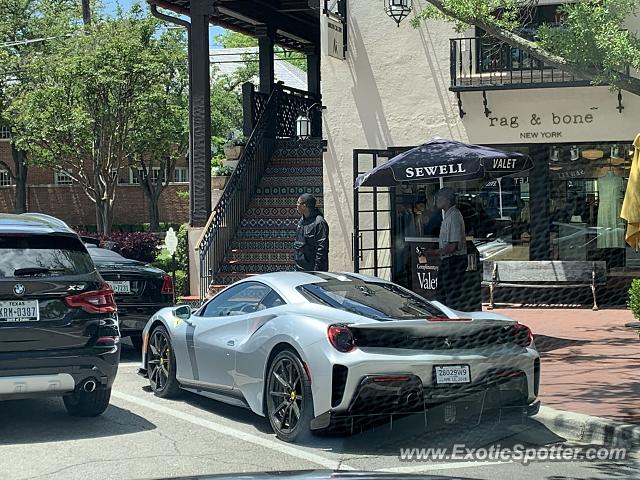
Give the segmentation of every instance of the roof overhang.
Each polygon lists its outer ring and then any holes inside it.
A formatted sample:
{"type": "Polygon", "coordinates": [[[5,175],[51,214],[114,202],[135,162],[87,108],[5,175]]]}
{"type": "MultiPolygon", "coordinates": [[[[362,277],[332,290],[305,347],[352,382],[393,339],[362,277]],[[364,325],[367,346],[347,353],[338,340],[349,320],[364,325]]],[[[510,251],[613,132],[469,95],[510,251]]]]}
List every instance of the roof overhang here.
{"type": "MultiPolygon", "coordinates": [[[[314,6],[320,3],[316,0],[211,0],[214,6],[213,13],[210,18],[210,23],[231,30],[251,36],[256,36],[256,30],[267,26],[274,30],[276,45],[289,49],[303,51],[311,47],[318,47],[320,39],[320,30],[319,9],[314,6]]],[[[190,0],[147,0],[148,3],[174,12],[181,15],[190,16],[190,0]]]]}

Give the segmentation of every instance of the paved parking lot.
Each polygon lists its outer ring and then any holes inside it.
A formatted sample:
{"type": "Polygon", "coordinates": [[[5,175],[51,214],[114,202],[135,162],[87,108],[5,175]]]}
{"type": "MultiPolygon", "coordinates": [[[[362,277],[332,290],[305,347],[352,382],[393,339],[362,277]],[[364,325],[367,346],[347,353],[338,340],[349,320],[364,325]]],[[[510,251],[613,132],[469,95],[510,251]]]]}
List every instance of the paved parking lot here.
{"type": "Polygon", "coordinates": [[[566,442],[535,422],[529,421],[523,424],[516,420],[437,432],[425,431],[422,418],[406,418],[395,422],[391,430],[389,424],[348,437],[315,437],[309,445],[289,445],[275,439],[266,420],[243,409],[227,406],[187,393],[178,400],[170,401],[157,398],[147,389],[145,380],[136,375],[137,354],[126,348],[113,393],[111,406],[103,416],[95,419],[78,419],[67,416],[60,400],[50,399],[4,402],[0,411],[0,478],[13,480],[34,479],[123,479],[168,477],[185,475],[303,469],[334,469],[377,470],[402,473],[428,473],[458,478],[553,479],[637,478],[640,464],[636,458],[623,462],[535,463],[528,466],[500,461],[478,462],[404,462],[399,460],[400,448],[443,446],[465,443],[469,449],[498,444],[506,449],[518,444],[533,446],[566,442]]]}

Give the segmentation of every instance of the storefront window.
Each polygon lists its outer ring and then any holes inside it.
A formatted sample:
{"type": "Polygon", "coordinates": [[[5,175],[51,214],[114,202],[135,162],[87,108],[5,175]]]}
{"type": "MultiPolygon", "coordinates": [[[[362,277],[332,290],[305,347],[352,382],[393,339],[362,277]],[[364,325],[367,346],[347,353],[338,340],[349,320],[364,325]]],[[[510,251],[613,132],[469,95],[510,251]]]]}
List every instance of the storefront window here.
{"type": "MultiPolygon", "coordinates": [[[[480,254],[480,260],[528,260],[530,239],[529,228],[529,181],[527,176],[506,177],[499,180],[491,179],[456,182],[447,182],[447,186],[453,188],[457,193],[457,205],[465,220],[465,228],[468,240],[474,243],[480,254]]],[[[411,270],[413,253],[411,244],[420,239],[437,242],[442,218],[442,211],[437,209],[435,203],[435,195],[440,186],[432,184],[426,185],[408,185],[395,187],[394,256],[394,277],[398,283],[409,286],[409,281],[404,279],[411,270]]]]}
{"type": "Polygon", "coordinates": [[[627,249],[624,237],[626,226],[620,215],[621,208],[631,165],[632,146],[628,144],[604,143],[596,144],[564,145],[550,147],[549,154],[550,182],[550,228],[552,252],[551,257],[556,260],[606,261],[608,270],[624,267],[633,262],[636,255],[631,249],[627,249]]]}

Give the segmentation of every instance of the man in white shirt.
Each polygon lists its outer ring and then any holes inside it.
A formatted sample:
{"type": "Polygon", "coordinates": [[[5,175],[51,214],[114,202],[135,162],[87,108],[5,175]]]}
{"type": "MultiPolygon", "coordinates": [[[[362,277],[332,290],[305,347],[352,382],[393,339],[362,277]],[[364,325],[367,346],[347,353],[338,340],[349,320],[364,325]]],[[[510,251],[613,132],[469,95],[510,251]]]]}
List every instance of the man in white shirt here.
{"type": "Polygon", "coordinates": [[[440,229],[439,240],[439,249],[433,253],[440,254],[441,262],[439,267],[437,287],[437,300],[453,309],[459,309],[465,294],[463,288],[465,272],[467,268],[467,259],[466,236],[464,219],[460,211],[456,206],[456,193],[450,188],[443,188],[437,192],[436,201],[437,207],[445,212],[440,229]]]}

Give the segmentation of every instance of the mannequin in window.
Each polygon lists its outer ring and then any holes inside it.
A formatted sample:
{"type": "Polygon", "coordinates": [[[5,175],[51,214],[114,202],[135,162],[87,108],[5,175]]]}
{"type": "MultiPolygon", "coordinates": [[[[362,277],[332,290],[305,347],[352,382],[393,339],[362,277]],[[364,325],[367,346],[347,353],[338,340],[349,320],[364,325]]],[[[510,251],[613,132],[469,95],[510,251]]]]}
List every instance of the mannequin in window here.
{"type": "Polygon", "coordinates": [[[624,178],[615,175],[610,169],[603,177],[598,178],[598,196],[599,200],[597,222],[598,229],[597,248],[624,248],[624,225],[620,218],[624,186],[624,178]]]}

